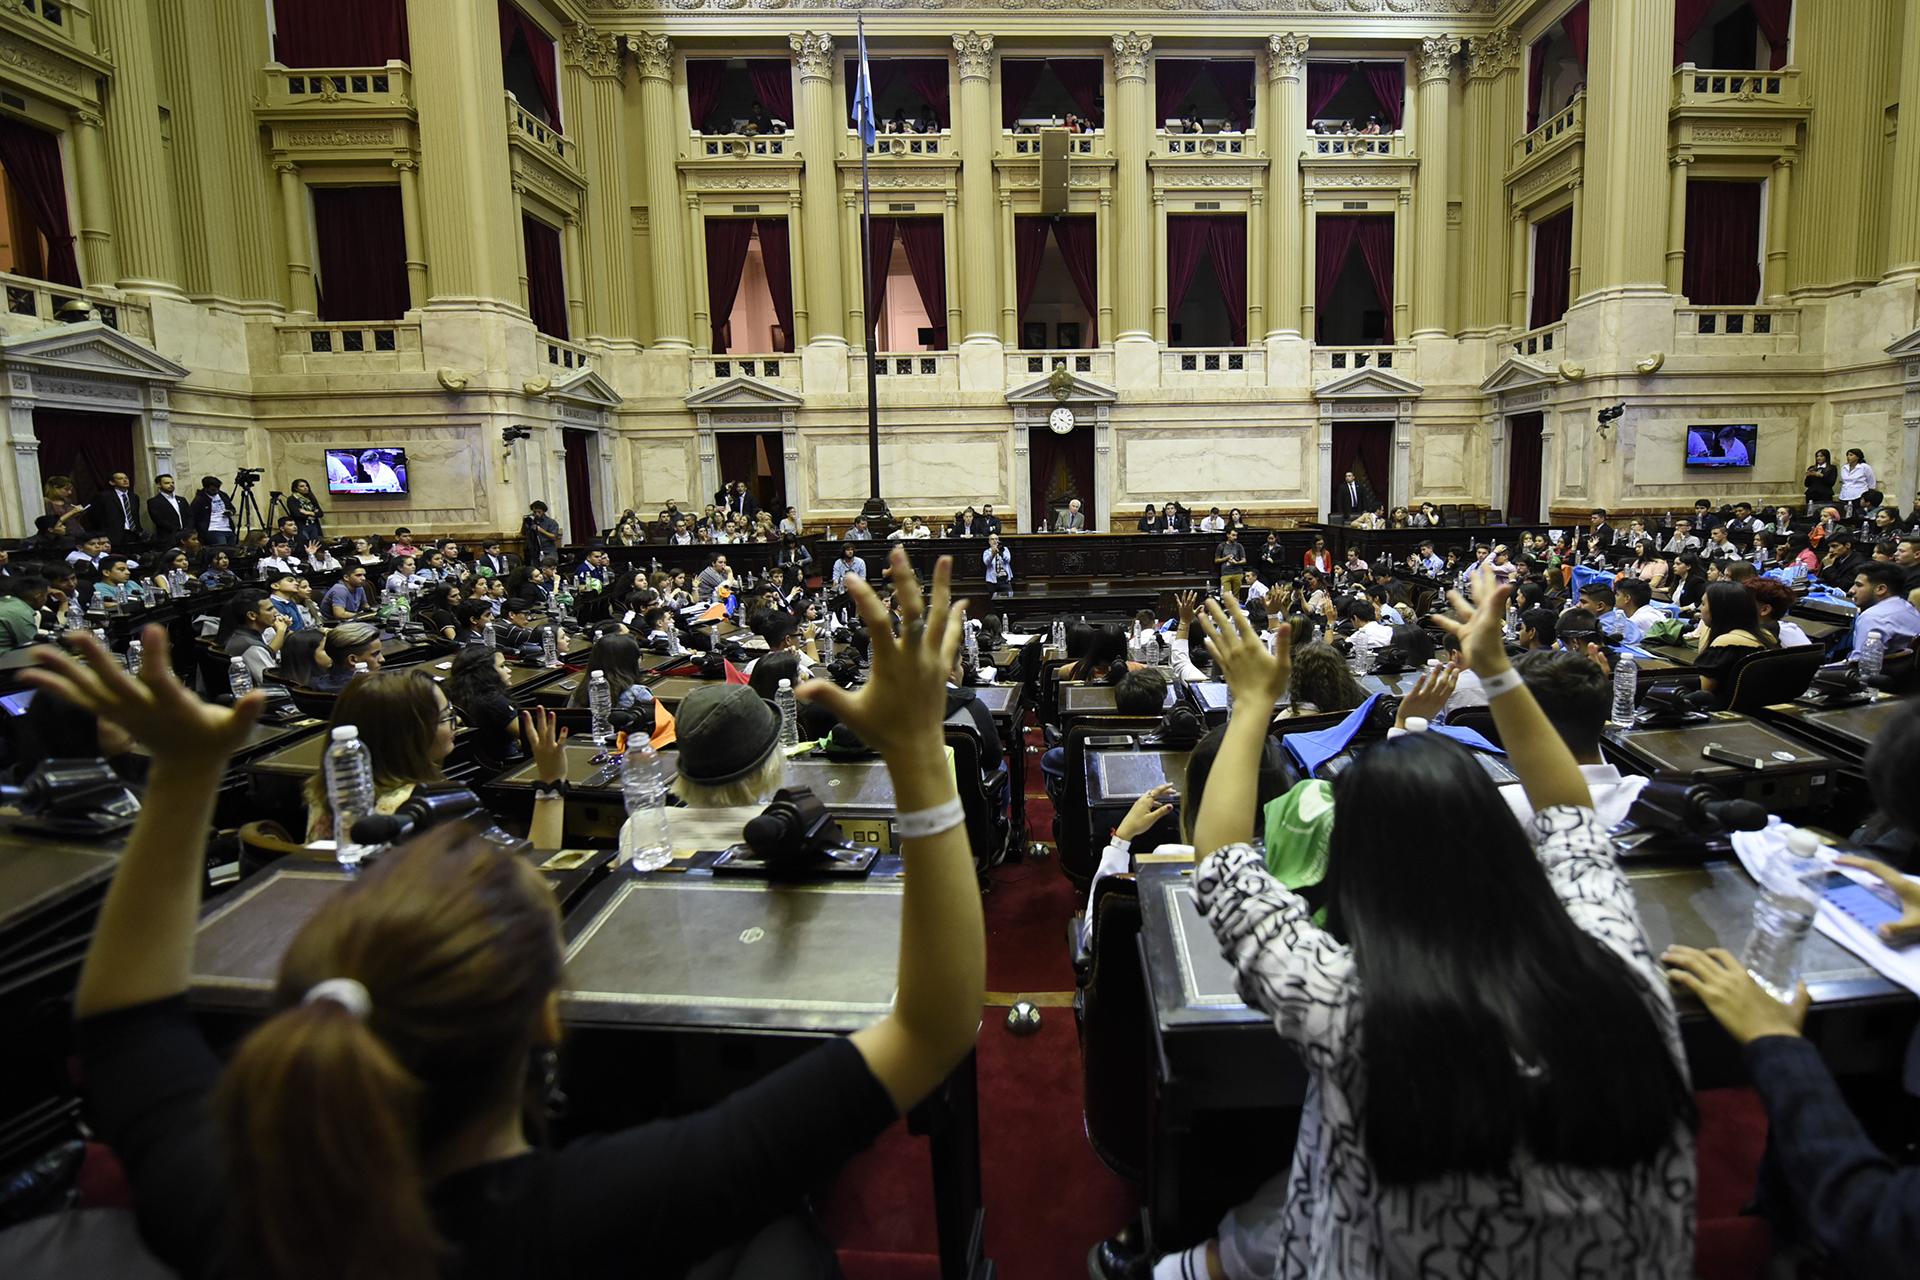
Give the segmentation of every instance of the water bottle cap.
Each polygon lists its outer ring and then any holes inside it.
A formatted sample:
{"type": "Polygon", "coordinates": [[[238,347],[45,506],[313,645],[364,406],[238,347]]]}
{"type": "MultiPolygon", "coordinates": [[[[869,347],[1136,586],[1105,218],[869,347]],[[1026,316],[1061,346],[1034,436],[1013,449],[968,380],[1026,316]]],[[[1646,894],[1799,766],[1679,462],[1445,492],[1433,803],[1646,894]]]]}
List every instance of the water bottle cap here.
{"type": "Polygon", "coordinates": [[[777,687],[779,691],[790,691],[792,687],[790,679],[782,678],[778,683],[777,687]]]}
{"type": "Polygon", "coordinates": [[[1811,832],[1801,828],[1795,828],[1787,834],[1786,842],[1790,851],[1796,856],[1804,859],[1816,857],[1821,846],[1820,840],[1811,832]]]}
{"type": "Polygon", "coordinates": [[[1872,629],[1868,634],[1870,639],[1884,640],[1884,635],[1879,629],[1872,629]]]}
{"type": "Polygon", "coordinates": [[[590,683],[595,683],[602,684],[606,683],[606,676],[603,670],[595,670],[590,675],[590,683]]]}
{"type": "Polygon", "coordinates": [[[357,740],[359,736],[357,726],[353,725],[343,725],[331,729],[331,741],[338,742],[357,740]]]}

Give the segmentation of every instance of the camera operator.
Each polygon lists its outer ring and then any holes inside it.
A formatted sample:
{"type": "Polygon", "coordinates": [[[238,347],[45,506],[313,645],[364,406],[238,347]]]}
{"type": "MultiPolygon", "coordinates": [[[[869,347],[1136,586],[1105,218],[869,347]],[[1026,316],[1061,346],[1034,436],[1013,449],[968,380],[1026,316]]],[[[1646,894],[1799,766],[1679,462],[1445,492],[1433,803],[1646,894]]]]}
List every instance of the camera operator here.
{"type": "MultiPolygon", "coordinates": [[[[237,520],[234,504],[222,491],[222,482],[217,476],[203,476],[201,489],[190,505],[195,527],[203,545],[232,545],[237,543],[237,520]]],[[[243,471],[241,475],[256,474],[243,471]]]]}
{"type": "Polygon", "coordinates": [[[559,543],[560,526],[548,513],[547,503],[537,500],[530,504],[529,514],[523,518],[522,534],[526,565],[544,564],[549,556],[556,556],[559,543]]]}

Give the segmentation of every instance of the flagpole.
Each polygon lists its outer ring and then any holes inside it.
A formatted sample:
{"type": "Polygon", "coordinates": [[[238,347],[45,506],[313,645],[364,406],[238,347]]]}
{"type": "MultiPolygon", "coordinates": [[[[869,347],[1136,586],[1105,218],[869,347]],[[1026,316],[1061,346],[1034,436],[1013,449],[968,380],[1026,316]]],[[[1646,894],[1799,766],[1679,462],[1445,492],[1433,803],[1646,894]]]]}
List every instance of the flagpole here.
{"type": "Polygon", "coordinates": [[[869,165],[873,136],[868,123],[872,121],[871,81],[864,39],[864,12],[856,12],[857,39],[860,59],[860,88],[856,96],[856,131],[861,143],[862,210],[861,221],[863,318],[865,327],[868,449],[871,494],[862,512],[870,521],[890,519],[890,511],[881,493],[877,399],[877,320],[872,299],[870,182],[869,165]]]}

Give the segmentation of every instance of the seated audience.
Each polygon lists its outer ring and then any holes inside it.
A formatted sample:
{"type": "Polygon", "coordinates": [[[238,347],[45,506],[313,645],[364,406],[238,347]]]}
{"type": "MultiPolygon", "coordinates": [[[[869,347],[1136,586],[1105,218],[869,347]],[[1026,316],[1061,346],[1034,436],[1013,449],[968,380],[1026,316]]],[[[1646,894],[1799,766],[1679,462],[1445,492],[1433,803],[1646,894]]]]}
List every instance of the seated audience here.
{"type": "MultiPolygon", "coordinates": [[[[764,805],[786,781],[785,755],[779,748],[780,718],[748,685],[720,684],[697,687],[680,704],[676,715],[678,775],[671,790],[691,807],[706,808],[764,805]]],[[[855,593],[870,635],[891,636],[876,595],[855,593]]],[[[824,689],[823,682],[812,682],[812,689],[824,689]]]]}
{"type": "Polygon", "coordinates": [[[1329,644],[1311,641],[1293,652],[1286,706],[1277,713],[1283,717],[1291,717],[1351,711],[1363,704],[1369,696],[1353,674],[1345,658],[1329,644]]]}
{"type": "MultiPolygon", "coordinates": [[[[1604,761],[1599,743],[1612,709],[1612,681],[1607,671],[1589,656],[1564,650],[1544,650],[1525,654],[1513,662],[1540,709],[1573,756],[1587,784],[1599,827],[1607,830],[1622,821],[1649,779],[1638,775],[1621,775],[1615,766],[1604,761]]],[[[1530,827],[1535,812],[1522,784],[1502,785],[1500,792],[1524,827],[1530,827]]]]}
{"type": "Polygon", "coordinates": [[[607,680],[613,710],[629,710],[647,707],[654,701],[653,693],[641,682],[640,656],[642,651],[639,643],[631,634],[606,634],[595,641],[585,663],[583,677],[569,699],[568,706],[588,707],[589,680],[593,672],[603,672],[607,680]]]}
{"type": "Polygon", "coordinates": [[[1716,705],[1724,706],[1731,689],[1724,676],[1740,659],[1760,650],[1778,648],[1780,641],[1762,625],[1754,595],[1738,583],[1726,582],[1709,586],[1703,596],[1700,614],[1702,626],[1693,668],[1701,677],[1701,689],[1714,696],[1716,705]]]}
{"type": "Polygon", "coordinates": [[[1794,602],[1792,590],[1777,579],[1758,574],[1743,581],[1742,586],[1753,594],[1763,626],[1777,638],[1780,647],[1787,648],[1808,646],[1814,643],[1797,623],[1787,615],[1794,602]]]}
{"type": "Polygon", "coordinates": [[[14,574],[0,582],[0,651],[1,653],[27,647],[35,643],[41,630],[41,612],[47,604],[49,584],[46,578],[33,574],[14,574]]]}
{"type": "Polygon", "coordinates": [[[444,689],[447,697],[474,734],[474,750],[479,759],[498,764],[505,763],[517,756],[521,734],[521,717],[509,698],[506,656],[484,645],[470,644],[461,649],[451,664],[444,689]]]}
{"type": "Polygon", "coordinates": [[[227,655],[244,657],[250,679],[255,687],[265,684],[277,666],[277,653],[289,631],[286,620],[273,605],[267,593],[257,588],[244,588],[230,597],[223,608],[221,621],[214,637],[215,642],[227,655]]]}
{"type": "MultiPolygon", "coordinates": [[[[375,673],[349,684],[336,699],[328,729],[354,724],[370,753],[375,781],[376,813],[391,814],[410,797],[416,784],[443,781],[441,765],[454,748],[458,716],[438,682],[419,669],[375,673]]],[[[323,770],[309,776],[304,793],[308,806],[307,841],[335,838],[323,770]]]]}
{"type": "Polygon", "coordinates": [[[315,662],[319,669],[315,674],[312,687],[321,692],[337,692],[345,688],[356,676],[378,671],[385,661],[380,629],[369,623],[345,623],[326,631],[326,662],[315,662]]]}

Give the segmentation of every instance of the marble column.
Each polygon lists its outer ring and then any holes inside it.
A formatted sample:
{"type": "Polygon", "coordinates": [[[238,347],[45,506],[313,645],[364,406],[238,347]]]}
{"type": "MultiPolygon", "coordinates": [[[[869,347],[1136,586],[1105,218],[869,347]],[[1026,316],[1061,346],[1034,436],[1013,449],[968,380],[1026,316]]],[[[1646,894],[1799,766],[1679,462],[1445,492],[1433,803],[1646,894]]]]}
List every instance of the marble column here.
{"type": "MultiPolygon", "coordinates": [[[[1905,278],[1920,276],[1920,11],[1910,4],[1904,6],[1898,97],[1902,126],[1896,133],[1894,159],[1890,174],[1893,186],[1888,232],[1887,261],[1890,275],[1905,278]]],[[[1783,262],[1779,292],[1785,294],[1787,286],[1783,262]]],[[[1773,296],[1770,253],[1768,296],[1773,296]]],[[[1777,164],[1774,172],[1777,179],[1786,175],[1777,164]]],[[[1783,199],[1776,207],[1784,211],[1787,207],[1783,199]]]]}
{"type": "Polygon", "coordinates": [[[1588,298],[1622,294],[1653,299],[1668,292],[1661,257],[1666,213],[1650,195],[1659,189],[1660,167],[1667,155],[1675,0],[1592,0],[1587,88],[1585,185],[1597,204],[1586,211],[1583,281],[1588,298]]]}
{"type": "Polygon", "coordinates": [[[1529,259],[1531,224],[1526,211],[1517,209],[1511,212],[1508,243],[1509,257],[1508,277],[1509,283],[1508,324],[1513,330],[1524,331],[1530,327],[1527,305],[1530,291],[1527,270],[1529,259]]]}
{"type": "Polygon", "coordinates": [[[800,78],[795,141],[804,160],[802,237],[804,241],[810,342],[848,345],[847,310],[842,292],[841,231],[835,217],[841,208],[837,162],[840,140],[845,131],[835,94],[833,40],[825,33],[804,32],[790,35],[789,42],[798,64],[800,78]]]}
{"type": "Polygon", "coordinates": [[[310,251],[311,240],[308,217],[308,194],[297,165],[287,160],[274,164],[280,180],[288,262],[288,301],[290,315],[311,319],[317,315],[317,293],[310,251]]]}
{"type": "Polygon", "coordinates": [[[580,275],[586,303],[585,323],[575,336],[630,342],[635,338],[633,307],[634,287],[629,225],[627,154],[629,149],[623,126],[624,57],[619,37],[600,33],[583,22],[566,27],[563,44],[573,90],[572,125],[580,134],[578,152],[589,184],[585,205],[584,251],[574,268],[580,275]]]}
{"type": "Polygon", "coordinates": [[[996,233],[993,155],[1000,128],[991,90],[993,36],[970,31],[951,37],[959,59],[960,99],[957,127],[961,163],[959,217],[960,227],[948,229],[949,238],[957,233],[961,243],[961,305],[964,342],[998,342],[998,239],[996,233]]]}
{"type": "Polygon", "coordinates": [[[1443,35],[1423,39],[1420,46],[1417,97],[1419,150],[1413,292],[1413,338],[1447,336],[1447,213],[1449,186],[1449,141],[1448,127],[1451,66],[1462,45],[1458,39],[1443,35]]]}
{"type": "Polygon", "coordinates": [[[409,287],[409,309],[417,310],[425,306],[430,295],[420,213],[417,162],[407,159],[392,162],[398,172],[402,206],[404,247],[409,287]]]}
{"type": "Polygon", "coordinates": [[[1297,248],[1303,236],[1302,186],[1299,156],[1306,135],[1305,102],[1305,58],[1309,41],[1305,35],[1289,33],[1268,37],[1269,113],[1262,126],[1271,136],[1267,213],[1269,279],[1266,338],[1270,340],[1302,338],[1302,256],[1297,248]]]}
{"type": "MultiPolygon", "coordinates": [[[[1795,159],[1788,157],[1778,157],[1774,162],[1768,193],[1768,229],[1764,284],[1762,295],[1764,301],[1785,300],[1788,288],[1787,275],[1788,241],[1791,204],[1791,183],[1795,159]]],[[[1909,213],[1912,218],[1920,218],[1920,209],[1910,209],[1909,213]]],[[[1920,15],[1916,15],[1909,25],[1920,26],[1920,15]]],[[[1890,226],[1893,239],[1897,240],[1899,232],[1890,226]]],[[[1916,86],[1916,93],[1920,93],[1920,86],[1916,86]]]]}
{"type": "Polygon", "coordinates": [[[114,72],[104,107],[113,199],[117,217],[120,278],[111,282],[129,290],[154,292],[183,299],[180,289],[180,249],[170,195],[172,188],[159,125],[159,82],[155,61],[154,14],[148,0],[96,0],[93,18],[98,45],[113,50],[114,72]]]}
{"type": "Polygon", "coordinates": [[[75,173],[79,202],[77,225],[83,256],[83,279],[92,284],[115,284],[121,275],[115,242],[110,173],[103,137],[105,118],[92,109],[73,110],[69,138],[73,145],[75,173]]]}
{"type": "Polygon", "coordinates": [[[1520,44],[1518,34],[1509,26],[1472,39],[1462,102],[1462,244],[1459,256],[1461,336],[1485,337],[1505,327],[1506,305],[1500,267],[1505,262],[1506,194],[1504,175],[1510,156],[1516,106],[1514,100],[1520,44]]]}
{"type": "Polygon", "coordinates": [[[521,306],[516,281],[516,246],[523,244],[517,206],[505,198],[511,179],[505,136],[507,110],[496,12],[467,0],[407,0],[407,19],[412,33],[411,57],[421,155],[421,204],[434,298],[464,309],[477,300],[521,306]]]}
{"type": "Polygon", "coordinates": [[[585,256],[580,219],[576,216],[566,216],[563,234],[563,270],[568,310],[569,338],[576,341],[583,340],[588,330],[587,305],[583,290],[583,283],[586,275],[585,256]]]}
{"type": "Polygon", "coordinates": [[[1117,378],[1123,385],[1146,386],[1158,383],[1158,351],[1152,330],[1155,283],[1147,265],[1158,261],[1148,161],[1154,134],[1146,79],[1147,59],[1152,47],[1152,36],[1131,32],[1113,35],[1115,90],[1106,125],[1113,134],[1116,238],[1115,341],[1117,378]]]}
{"type": "Polygon", "coordinates": [[[654,269],[651,275],[655,305],[654,346],[690,352],[692,344],[689,340],[691,312],[685,267],[688,251],[677,166],[676,124],[677,115],[672,82],[673,46],[665,35],[641,33],[625,37],[638,69],[645,145],[642,151],[649,211],[649,231],[654,269]]]}
{"type": "Polygon", "coordinates": [[[1687,214],[1688,167],[1694,161],[1690,155],[1675,157],[1670,163],[1669,202],[1667,226],[1665,280],[1667,291],[1677,297],[1683,295],[1687,214]]]}

